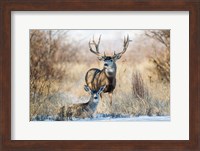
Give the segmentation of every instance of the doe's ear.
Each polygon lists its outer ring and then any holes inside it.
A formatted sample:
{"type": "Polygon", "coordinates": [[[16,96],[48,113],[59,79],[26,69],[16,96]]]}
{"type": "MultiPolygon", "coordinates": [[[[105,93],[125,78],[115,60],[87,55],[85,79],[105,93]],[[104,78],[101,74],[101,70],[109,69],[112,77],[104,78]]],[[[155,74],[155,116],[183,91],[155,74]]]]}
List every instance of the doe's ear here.
{"type": "Polygon", "coordinates": [[[90,88],[86,85],[84,85],[84,88],[86,92],[90,92],[90,88]]]}
{"type": "Polygon", "coordinates": [[[103,92],[104,88],[105,90],[106,85],[102,86],[101,86],[98,92],[100,93],[103,92]]]}

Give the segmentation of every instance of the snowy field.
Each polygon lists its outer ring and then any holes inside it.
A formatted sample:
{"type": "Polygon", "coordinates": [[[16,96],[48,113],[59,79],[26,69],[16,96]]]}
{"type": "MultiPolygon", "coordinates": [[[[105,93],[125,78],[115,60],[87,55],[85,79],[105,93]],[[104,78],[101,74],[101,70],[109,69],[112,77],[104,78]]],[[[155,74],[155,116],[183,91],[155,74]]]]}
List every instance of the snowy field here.
{"type": "Polygon", "coordinates": [[[88,122],[93,121],[120,121],[118,122],[123,121],[170,121],[170,116],[137,116],[139,117],[131,116],[123,116],[119,117],[121,116],[118,117],[106,116],[107,117],[103,116],[98,116],[96,117],[95,117],[91,119],[87,118],[89,119],[74,119],[74,121],[90,121],[88,122]]]}
{"type": "Polygon", "coordinates": [[[140,116],[138,117],[129,117],[121,118],[123,117],[115,118],[108,117],[102,118],[96,118],[90,119],[86,119],[76,120],[79,121],[120,121],[118,122],[123,121],[170,121],[170,116],[140,116]]]}
{"type": "MultiPolygon", "coordinates": [[[[108,114],[98,114],[96,115],[92,118],[78,119],[80,118],[73,118],[73,120],[71,121],[78,122],[82,122],[80,121],[84,122],[87,121],[85,122],[98,121],[113,121],[117,122],[126,121],[143,121],[141,122],[146,121],[170,121],[170,116],[138,116],[122,115],[118,114],[114,115],[108,114]]],[[[39,117],[35,117],[32,121],[59,121],[56,117],[48,116],[37,116],[39,117]]],[[[66,120],[65,118],[64,121],[66,120]]]]}

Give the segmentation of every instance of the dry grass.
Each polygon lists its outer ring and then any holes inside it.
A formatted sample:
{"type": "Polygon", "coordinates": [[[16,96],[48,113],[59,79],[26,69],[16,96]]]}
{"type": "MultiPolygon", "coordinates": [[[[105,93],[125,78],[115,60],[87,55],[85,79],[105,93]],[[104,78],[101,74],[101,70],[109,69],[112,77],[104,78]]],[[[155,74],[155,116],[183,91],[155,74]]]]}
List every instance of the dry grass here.
{"type": "MultiPolygon", "coordinates": [[[[118,63],[117,82],[116,89],[114,90],[112,112],[118,114],[129,114],[137,116],[142,115],[170,115],[170,88],[169,84],[163,83],[159,81],[156,81],[156,77],[154,77],[154,81],[150,81],[148,78],[147,72],[145,72],[146,62],[143,66],[141,65],[139,70],[132,66],[128,63],[118,63]]],[[[40,105],[37,102],[36,104],[32,103],[31,106],[31,116],[38,115],[56,115],[59,113],[61,106],[67,106],[74,103],[87,102],[90,97],[88,93],[84,91],[83,87],[85,83],[84,77],[87,70],[92,67],[99,67],[97,63],[89,66],[85,64],[80,64],[67,64],[66,71],[66,79],[64,78],[61,83],[56,83],[52,84],[52,90],[59,85],[60,89],[59,92],[53,94],[47,97],[39,95],[40,99],[45,99],[45,102],[40,105]],[[37,113],[33,113],[35,108],[37,109],[37,113]]],[[[108,94],[104,94],[103,99],[100,103],[97,109],[97,113],[110,113],[110,108],[108,94]]]]}

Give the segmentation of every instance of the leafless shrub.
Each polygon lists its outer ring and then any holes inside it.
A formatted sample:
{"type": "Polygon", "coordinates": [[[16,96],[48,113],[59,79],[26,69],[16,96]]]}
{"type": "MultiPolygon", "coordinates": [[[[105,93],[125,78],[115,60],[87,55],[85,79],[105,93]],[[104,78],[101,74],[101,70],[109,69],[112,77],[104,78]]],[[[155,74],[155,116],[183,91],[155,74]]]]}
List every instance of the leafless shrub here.
{"type": "Polygon", "coordinates": [[[159,51],[155,49],[154,51],[154,55],[152,56],[150,60],[155,66],[155,68],[160,79],[162,81],[170,82],[170,30],[148,30],[150,31],[146,31],[145,34],[146,36],[151,38],[160,43],[163,44],[164,48],[163,49],[159,51]]]}
{"type": "MultiPolygon", "coordinates": [[[[153,83],[149,83],[151,86],[148,85],[148,81],[147,83],[143,78],[142,74],[138,71],[134,71],[132,77],[132,94],[133,94],[131,106],[130,104],[129,107],[132,106],[132,114],[137,115],[146,115],[151,116],[155,115],[159,116],[161,115],[165,115],[169,114],[170,111],[168,110],[170,106],[169,101],[170,100],[158,100],[158,99],[154,97],[155,93],[155,92],[160,93],[162,92],[157,91],[156,88],[159,85],[163,86],[163,83],[156,83],[156,86],[152,86],[154,85],[153,83]],[[150,86],[153,90],[151,91],[154,91],[154,94],[150,92],[150,86]]],[[[163,97],[164,94],[159,94],[163,97]]],[[[164,93],[163,91],[162,93],[164,93]]],[[[166,93],[168,93],[167,91],[166,93]]]]}
{"type": "Polygon", "coordinates": [[[66,56],[64,55],[60,55],[64,53],[63,49],[60,48],[64,45],[62,45],[62,36],[63,32],[58,31],[46,30],[31,30],[30,33],[30,90],[31,112],[31,116],[33,116],[37,115],[42,105],[45,110],[44,103],[46,106],[49,102],[49,97],[59,91],[60,87],[56,84],[61,82],[64,76],[66,77],[65,69],[61,66],[66,60],[66,56]]]}
{"type": "Polygon", "coordinates": [[[132,88],[133,94],[136,98],[140,98],[144,99],[148,98],[149,94],[148,90],[144,83],[142,76],[140,73],[140,72],[137,71],[133,73],[132,78],[132,88]]]}

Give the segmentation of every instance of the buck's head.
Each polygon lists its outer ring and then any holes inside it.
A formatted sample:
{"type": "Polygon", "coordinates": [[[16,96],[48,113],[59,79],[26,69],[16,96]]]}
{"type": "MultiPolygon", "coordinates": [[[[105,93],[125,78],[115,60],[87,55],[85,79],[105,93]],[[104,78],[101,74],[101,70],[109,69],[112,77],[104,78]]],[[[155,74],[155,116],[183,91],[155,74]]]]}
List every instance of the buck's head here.
{"type": "Polygon", "coordinates": [[[126,51],[128,47],[129,43],[132,40],[129,40],[129,36],[128,36],[125,38],[124,36],[124,40],[123,51],[119,52],[121,53],[117,53],[113,52],[115,53],[111,56],[107,56],[104,51],[104,54],[101,54],[99,51],[99,46],[101,38],[101,37],[100,35],[98,42],[96,43],[94,39],[94,38],[93,36],[93,41],[91,41],[93,42],[89,41],[89,45],[90,51],[96,55],[97,55],[99,60],[104,62],[104,67],[105,69],[109,69],[112,68],[116,61],[121,58],[121,57],[126,51]],[[93,50],[91,45],[93,44],[95,47],[96,51],[93,50]]]}
{"type": "Polygon", "coordinates": [[[90,86],[84,85],[84,88],[86,92],[89,92],[93,99],[93,102],[98,102],[99,100],[99,96],[103,91],[105,89],[106,85],[100,87],[99,90],[92,90],[88,87],[90,86]]]}

